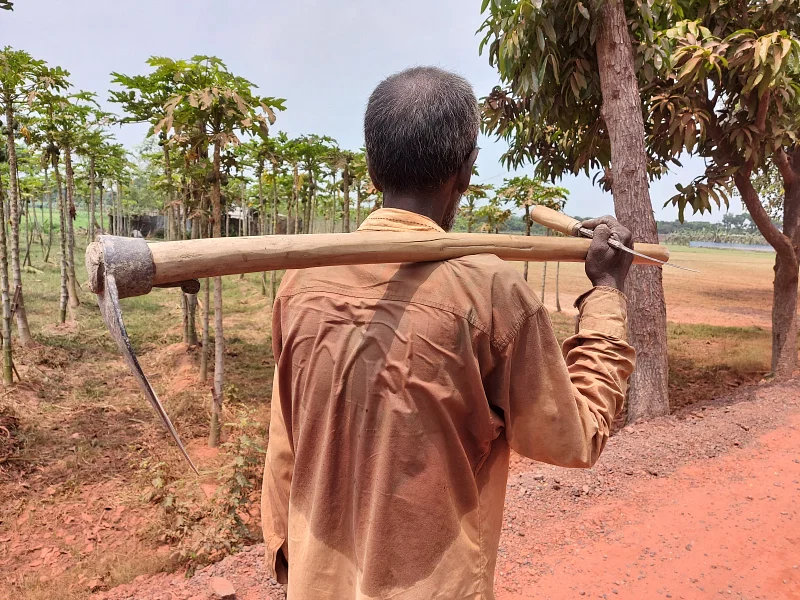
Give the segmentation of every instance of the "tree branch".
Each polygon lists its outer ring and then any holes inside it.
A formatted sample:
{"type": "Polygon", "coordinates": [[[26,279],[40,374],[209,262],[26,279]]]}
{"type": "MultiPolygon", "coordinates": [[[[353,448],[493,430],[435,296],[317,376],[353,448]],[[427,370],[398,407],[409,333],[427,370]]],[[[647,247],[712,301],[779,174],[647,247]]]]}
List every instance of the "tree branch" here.
{"type": "Polygon", "coordinates": [[[782,256],[791,257],[793,261],[797,261],[791,240],[780,231],[772,222],[763,206],[751,180],[751,169],[747,167],[737,171],[734,175],[734,181],[745,205],[748,210],[753,221],[768,243],[782,256]]]}
{"type": "Polygon", "coordinates": [[[798,174],[795,172],[790,163],[789,158],[783,148],[779,148],[774,155],[774,161],[784,181],[785,187],[798,183],[798,174]]]}
{"type": "Polygon", "coordinates": [[[769,91],[765,91],[760,98],[757,110],[755,122],[758,131],[761,135],[763,137],[766,127],[766,122],[770,101],[770,96],[769,91]]]}

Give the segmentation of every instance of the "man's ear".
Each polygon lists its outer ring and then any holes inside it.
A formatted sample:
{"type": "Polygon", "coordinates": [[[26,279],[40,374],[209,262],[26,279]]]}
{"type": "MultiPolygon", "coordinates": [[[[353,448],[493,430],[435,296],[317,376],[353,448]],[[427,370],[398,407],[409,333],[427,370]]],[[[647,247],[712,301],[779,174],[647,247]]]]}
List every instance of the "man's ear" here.
{"type": "Polygon", "coordinates": [[[377,182],[376,177],[375,177],[371,166],[368,164],[367,166],[370,179],[371,179],[373,185],[379,192],[383,192],[383,186],[378,183],[377,182]]]}
{"type": "Polygon", "coordinates": [[[478,153],[478,148],[475,148],[461,167],[457,175],[456,184],[456,188],[459,194],[463,194],[469,186],[474,165],[477,159],[478,153]]]}

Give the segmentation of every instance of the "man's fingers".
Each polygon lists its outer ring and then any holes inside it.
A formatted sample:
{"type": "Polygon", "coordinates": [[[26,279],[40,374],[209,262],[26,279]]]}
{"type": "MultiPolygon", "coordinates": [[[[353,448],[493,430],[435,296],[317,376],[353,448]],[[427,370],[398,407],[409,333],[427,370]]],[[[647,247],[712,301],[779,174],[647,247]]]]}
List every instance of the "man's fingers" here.
{"type": "Polygon", "coordinates": [[[602,225],[609,229],[610,233],[605,239],[609,237],[614,237],[627,246],[630,247],[633,238],[631,232],[617,221],[614,217],[608,215],[601,217],[588,220],[581,223],[582,227],[595,231],[595,236],[597,231],[602,225]]]}
{"type": "Polygon", "coordinates": [[[594,227],[594,235],[593,239],[603,244],[607,244],[608,240],[612,237],[613,230],[606,224],[602,223],[594,227]]]}
{"type": "Polygon", "coordinates": [[[583,227],[592,230],[596,229],[600,225],[605,225],[610,228],[612,228],[619,225],[618,221],[613,217],[609,215],[596,218],[587,220],[581,223],[581,227],[583,227]]]}
{"type": "Polygon", "coordinates": [[[589,252],[589,256],[593,256],[597,259],[608,254],[613,255],[614,252],[608,244],[609,239],[612,235],[612,231],[606,224],[599,224],[594,230],[594,236],[590,245],[589,252]]]}

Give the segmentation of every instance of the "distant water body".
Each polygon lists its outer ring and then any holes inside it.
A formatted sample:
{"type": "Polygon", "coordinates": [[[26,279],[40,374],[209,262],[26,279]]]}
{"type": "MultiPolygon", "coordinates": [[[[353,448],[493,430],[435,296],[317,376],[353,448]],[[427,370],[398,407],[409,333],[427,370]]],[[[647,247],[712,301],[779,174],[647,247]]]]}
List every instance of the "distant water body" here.
{"type": "Polygon", "coordinates": [[[729,249],[750,251],[763,252],[774,252],[774,249],[768,245],[754,245],[744,244],[726,243],[697,241],[691,241],[689,245],[696,248],[708,248],[729,249]]]}

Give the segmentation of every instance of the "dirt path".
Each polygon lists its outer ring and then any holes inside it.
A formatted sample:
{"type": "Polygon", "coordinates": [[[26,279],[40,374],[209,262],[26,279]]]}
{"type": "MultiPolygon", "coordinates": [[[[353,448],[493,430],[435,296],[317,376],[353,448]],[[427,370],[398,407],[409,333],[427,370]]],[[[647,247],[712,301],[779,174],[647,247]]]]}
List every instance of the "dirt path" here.
{"type": "MultiPolygon", "coordinates": [[[[746,388],[725,403],[693,408],[691,412],[628,428],[613,438],[598,466],[590,470],[563,470],[515,457],[509,481],[504,528],[498,559],[496,586],[498,600],[599,598],[610,599],[676,598],[693,599],[728,597],[751,600],[800,598],[800,409],[800,388],[797,383],[746,388]]],[[[97,596],[106,600],[149,599],[212,599],[211,577],[223,577],[233,584],[240,600],[282,599],[282,592],[264,573],[259,545],[198,572],[190,579],[177,574],[144,578],[97,596]]]]}

